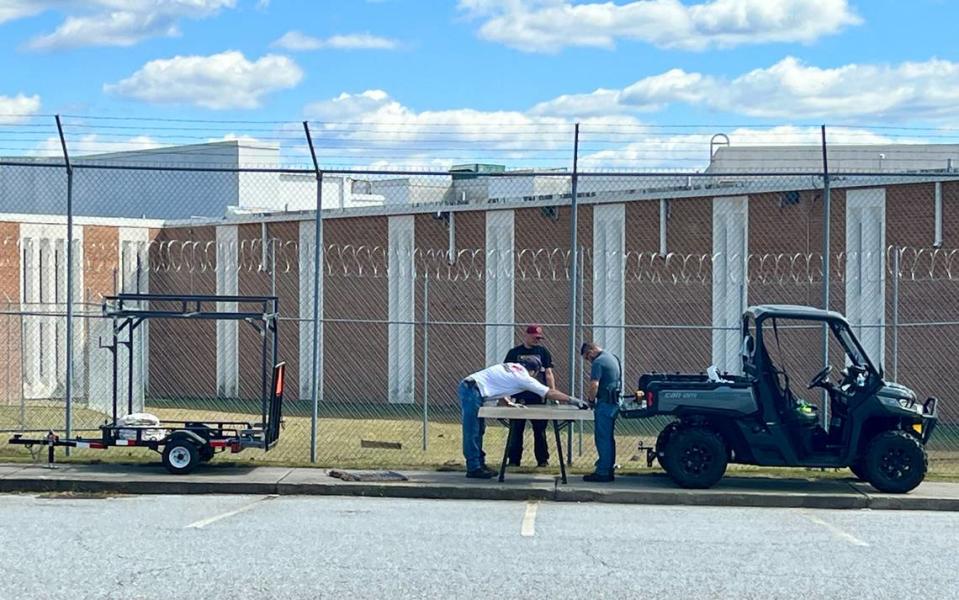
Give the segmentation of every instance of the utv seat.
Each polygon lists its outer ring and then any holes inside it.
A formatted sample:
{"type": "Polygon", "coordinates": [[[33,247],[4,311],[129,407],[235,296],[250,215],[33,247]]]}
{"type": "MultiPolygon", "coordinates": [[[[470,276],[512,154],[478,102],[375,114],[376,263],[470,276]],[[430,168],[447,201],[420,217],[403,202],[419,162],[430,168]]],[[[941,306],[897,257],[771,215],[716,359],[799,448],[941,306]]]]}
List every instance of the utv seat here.
{"type": "Polygon", "coordinates": [[[809,403],[802,399],[796,397],[790,392],[787,399],[787,411],[785,419],[802,427],[813,427],[819,423],[819,412],[817,406],[809,403]]]}

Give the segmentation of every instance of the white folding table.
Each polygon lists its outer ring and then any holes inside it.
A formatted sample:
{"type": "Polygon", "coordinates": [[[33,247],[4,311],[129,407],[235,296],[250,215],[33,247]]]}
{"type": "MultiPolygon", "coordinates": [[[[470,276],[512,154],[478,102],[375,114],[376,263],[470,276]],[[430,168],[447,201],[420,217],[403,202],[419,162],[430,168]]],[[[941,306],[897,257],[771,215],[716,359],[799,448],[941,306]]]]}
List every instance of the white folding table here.
{"type": "Polygon", "coordinates": [[[557,452],[560,464],[562,483],[567,484],[566,464],[564,459],[560,432],[574,421],[594,421],[594,415],[593,410],[576,408],[565,405],[552,406],[533,405],[524,407],[498,406],[482,406],[479,411],[479,417],[486,419],[496,419],[508,427],[508,433],[499,475],[499,482],[504,482],[510,444],[512,443],[513,429],[510,425],[510,420],[547,420],[552,422],[555,435],[557,452]]]}

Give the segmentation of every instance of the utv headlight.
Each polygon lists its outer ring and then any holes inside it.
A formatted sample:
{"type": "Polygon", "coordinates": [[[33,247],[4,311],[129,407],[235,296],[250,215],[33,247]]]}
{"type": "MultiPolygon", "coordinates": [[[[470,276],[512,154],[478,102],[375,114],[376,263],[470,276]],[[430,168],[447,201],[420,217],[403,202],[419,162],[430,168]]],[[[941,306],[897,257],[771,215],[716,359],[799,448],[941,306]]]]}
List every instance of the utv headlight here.
{"type": "Polygon", "coordinates": [[[922,414],[923,410],[921,405],[917,404],[914,400],[903,398],[893,398],[880,396],[880,401],[887,406],[894,408],[898,408],[922,414]]]}

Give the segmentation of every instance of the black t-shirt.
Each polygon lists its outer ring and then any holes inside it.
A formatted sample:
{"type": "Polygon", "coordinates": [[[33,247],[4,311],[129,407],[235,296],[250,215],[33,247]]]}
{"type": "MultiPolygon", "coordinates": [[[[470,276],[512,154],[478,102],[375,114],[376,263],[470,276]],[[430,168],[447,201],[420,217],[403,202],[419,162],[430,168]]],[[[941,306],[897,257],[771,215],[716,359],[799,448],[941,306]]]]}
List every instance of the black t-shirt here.
{"type": "MultiPolygon", "coordinates": [[[[535,355],[539,358],[542,364],[544,371],[539,373],[537,378],[541,383],[546,384],[545,369],[553,368],[553,363],[551,354],[544,346],[535,346],[528,348],[521,344],[511,349],[507,354],[504,362],[520,363],[525,356],[535,355]]],[[[522,392],[512,396],[516,399],[527,404],[535,404],[543,402],[543,398],[531,392],[522,392]]]]}

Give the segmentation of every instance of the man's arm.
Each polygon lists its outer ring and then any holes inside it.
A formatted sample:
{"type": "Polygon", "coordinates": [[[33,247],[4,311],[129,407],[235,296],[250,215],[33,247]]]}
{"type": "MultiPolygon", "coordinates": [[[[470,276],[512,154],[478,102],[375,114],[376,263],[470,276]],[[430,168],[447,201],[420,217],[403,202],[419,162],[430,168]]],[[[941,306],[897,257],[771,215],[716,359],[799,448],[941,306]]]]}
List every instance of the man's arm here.
{"type": "Polygon", "coordinates": [[[555,389],[549,389],[544,397],[547,399],[556,400],[561,402],[570,403],[574,403],[573,401],[574,399],[566,394],[555,389]]]}
{"type": "Polygon", "coordinates": [[[555,380],[553,370],[552,368],[547,368],[545,371],[545,375],[547,386],[552,389],[555,389],[556,385],[555,384],[555,380]]]}
{"type": "Polygon", "coordinates": [[[591,379],[587,388],[585,391],[586,400],[591,403],[594,402],[598,393],[599,385],[599,381],[595,379],[591,379]]]}
{"type": "Polygon", "coordinates": [[[585,393],[587,401],[591,403],[595,402],[599,387],[599,384],[602,374],[600,365],[594,362],[591,366],[590,381],[585,393]]]}

